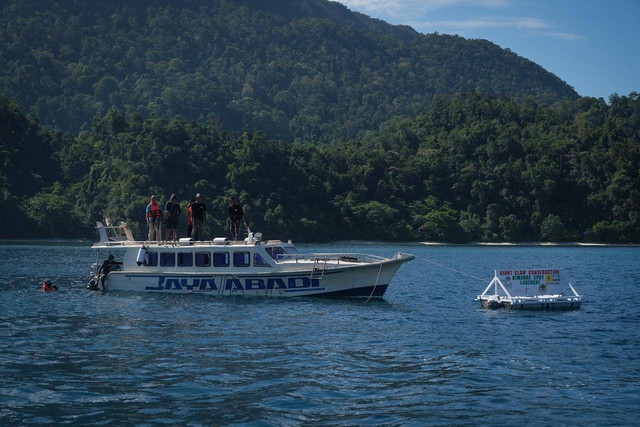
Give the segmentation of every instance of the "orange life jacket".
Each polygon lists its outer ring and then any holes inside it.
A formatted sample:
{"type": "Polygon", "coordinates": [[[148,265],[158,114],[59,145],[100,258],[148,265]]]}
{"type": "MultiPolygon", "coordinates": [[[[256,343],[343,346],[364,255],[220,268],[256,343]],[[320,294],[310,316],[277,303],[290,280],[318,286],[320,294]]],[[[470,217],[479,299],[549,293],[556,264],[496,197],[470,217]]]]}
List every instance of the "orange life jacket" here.
{"type": "Polygon", "coordinates": [[[56,288],[51,283],[47,284],[48,283],[43,283],[42,286],[42,291],[45,292],[49,292],[56,291],[56,288]]]}
{"type": "Polygon", "coordinates": [[[150,219],[161,218],[162,214],[162,212],[159,204],[156,202],[155,204],[151,203],[149,204],[150,208],[149,213],[148,211],[149,217],[150,219]]]}

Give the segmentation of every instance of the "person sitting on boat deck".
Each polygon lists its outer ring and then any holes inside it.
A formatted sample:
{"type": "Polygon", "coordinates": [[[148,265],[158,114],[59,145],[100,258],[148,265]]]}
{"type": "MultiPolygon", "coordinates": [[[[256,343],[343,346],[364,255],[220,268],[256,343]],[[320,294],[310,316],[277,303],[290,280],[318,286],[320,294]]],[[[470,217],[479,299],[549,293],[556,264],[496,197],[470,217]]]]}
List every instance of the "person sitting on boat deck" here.
{"type": "Polygon", "coordinates": [[[107,276],[111,271],[116,270],[118,265],[122,265],[122,262],[115,261],[113,254],[110,254],[107,260],[104,261],[98,272],[98,277],[101,277],[101,283],[104,290],[104,284],[107,276]]]}
{"type": "Polygon", "coordinates": [[[176,241],[178,240],[178,220],[181,213],[181,209],[179,204],[178,204],[176,195],[172,194],[169,201],[165,204],[166,222],[166,239],[169,240],[173,235],[173,240],[176,241]]]}
{"type": "Polygon", "coordinates": [[[149,203],[146,208],[146,218],[149,228],[148,240],[150,241],[157,240],[158,242],[161,241],[161,221],[163,213],[162,212],[162,206],[158,203],[155,195],[152,195],[149,203]],[[153,238],[155,233],[155,239],[153,238]]]}
{"type": "Polygon", "coordinates": [[[187,207],[187,237],[191,237],[193,227],[192,206],[195,201],[194,199],[190,199],[188,204],[187,207]]]}
{"type": "Polygon", "coordinates": [[[229,204],[228,211],[230,222],[230,231],[233,240],[239,240],[238,232],[238,228],[243,217],[244,213],[242,207],[236,202],[234,197],[229,197],[229,204]]]}
{"type": "Polygon", "coordinates": [[[57,291],[58,289],[58,287],[52,283],[49,279],[48,279],[44,281],[42,285],[42,291],[45,292],[50,292],[57,291]]]}
{"type": "Polygon", "coordinates": [[[191,237],[195,240],[203,240],[203,232],[204,222],[206,219],[206,205],[202,201],[202,197],[200,193],[197,192],[195,202],[191,206],[193,223],[193,227],[191,237]]]}

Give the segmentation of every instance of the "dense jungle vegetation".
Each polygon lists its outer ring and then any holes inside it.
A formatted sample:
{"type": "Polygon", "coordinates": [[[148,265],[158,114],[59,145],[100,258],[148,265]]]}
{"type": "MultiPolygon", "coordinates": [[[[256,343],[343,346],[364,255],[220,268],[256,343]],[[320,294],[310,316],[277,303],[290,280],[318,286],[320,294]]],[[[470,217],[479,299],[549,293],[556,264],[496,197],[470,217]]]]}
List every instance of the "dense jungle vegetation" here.
{"type": "Polygon", "coordinates": [[[206,123],[236,132],[261,131],[277,140],[311,142],[330,142],[359,138],[398,118],[411,118],[424,111],[436,94],[479,92],[521,101],[526,97],[546,104],[579,97],[571,87],[536,64],[486,40],[469,40],[455,36],[417,33],[409,27],[393,26],[351,11],[341,4],[320,0],[118,0],[100,1],[78,0],[6,0],[0,6],[0,92],[21,105],[30,116],[38,118],[42,124],[77,134],[80,130],[90,131],[94,117],[104,117],[112,108],[129,117],[137,113],[143,118],[182,116],[185,120],[206,123]]]}
{"type": "Polygon", "coordinates": [[[77,137],[41,127],[36,119],[27,118],[16,103],[0,97],[0,209],[0,236],[92,236],[94,221],[100,219],[103,210],[114,220],[126,219],[140,237],[144,231],[144,209],[152,192],[165,200],[174,191],[182,201],[201,191],[209,208],[208,236],[225,235],[227,196],[239,195],[250,226],[267,237],[306,240],[357,239],[467,241],[579,240],[588,226],[591,240],[615,242],[640,242],[640,95],[611,96],[608,104],[601,99],[581,98],[545,106],[528,99],[521,102],[474,93],[464,95],[436,96],[428,109],[414,117],[401,120],[356,139],[330,144],[274,141],[262,132],[229,133],[214,124],[204,124],[177,117],[144,119],[137,113],[125,116],[115,110],[94,121],[91,130],[77,137]]]}

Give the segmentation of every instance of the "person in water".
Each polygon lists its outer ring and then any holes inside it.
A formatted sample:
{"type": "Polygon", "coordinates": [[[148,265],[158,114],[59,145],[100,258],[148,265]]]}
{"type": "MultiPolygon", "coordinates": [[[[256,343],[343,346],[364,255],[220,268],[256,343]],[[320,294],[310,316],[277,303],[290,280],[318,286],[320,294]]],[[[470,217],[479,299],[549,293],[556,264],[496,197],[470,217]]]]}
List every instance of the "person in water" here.
{"type": "Polygon", "coordinates": [[[200,193],[196,193],[196,201],[191,206],[193,222],[193,228],[191,236],[194,240],[203,240],[203,233],[204,223],[206,219],[206,205],[202,202],[202,198],[200,193]]]}
{"type": "Polygon", "coordinates": [[[162,210],[162,206],[158,203],[155,195],[152,195],[150,201],[150,202],[146,208],[146,218],[148,225],[149,229],[148,240],[150,241],[157,240],[158,242],[161,241],[161,222],[163,214],[162,210]]]}
{"type": "Polygon", "coordinates": [[[174,241],[178,241],[178,220],[181,213],[181,209],[179,204],[178,204],[176,195],[172,194],[169,201],[165,204],[166,222],[166,238],[168,241],[172,237],[174,241]]]}
{"type": "Polygon", "coordinates": [[[52,283],[49,279],[48,279],[44,281],[42,285],[42,291],[45,292],[50,292],[57,291],[58,289],[58,287],[52,283]]]}
{"type": "Polygon", "coordinates": [[[98,272],[98,275],[101,279],[101,283],[104,290],[104,285],[107,275],[112,271],[116,269],[118,265],[122,265],[124,263],[115,261],[113,254],[110,254],[107,260],[104,261],[98,272]]]}
{"type": "Polygon", "coordinates": [[[244,213],[242,207],[238,204],[236,202],[234,197],[230,197],[229,202],[228,212],[230,221],[230,228],[231,236],[234,241],[239,239],[238,233],[238,229],[242,220],[244,213]]]}

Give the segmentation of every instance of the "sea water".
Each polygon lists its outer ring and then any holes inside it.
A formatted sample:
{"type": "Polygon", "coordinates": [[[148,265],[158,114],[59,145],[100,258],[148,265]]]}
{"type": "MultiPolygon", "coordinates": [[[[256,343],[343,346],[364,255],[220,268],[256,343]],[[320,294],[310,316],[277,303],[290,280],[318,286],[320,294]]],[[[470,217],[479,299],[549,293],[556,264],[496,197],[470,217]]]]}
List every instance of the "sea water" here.
{"type": "Polygon", "coordinates": [[[0,247],[0,425],[46,424],[53,423],[138,425],[153,423],[207,425],[251,423],[255,425],[336,424],[490,424],[580,425],[589,424],[636,424],[640,401],[640,247],[497,247],[378,244],[299,245],[303,251],[345,251],[391,256],[399,251],[414,254],[457,271],[452,271],[418,259],[400,267],[383,300],[298,298],[292,299],[99,292],[85,291],[90,264],[97,259],[87,243],[49,242],[42,244],[6,241],[0,247]],[[494,268],[560,267],[564,275],[587,300],[580,310],[528,312],[482,310],[474,300],[492,278],[494,268]],[[47,277],[62,288],[58,293],[42,293],[39,284],[47,277]]]}

